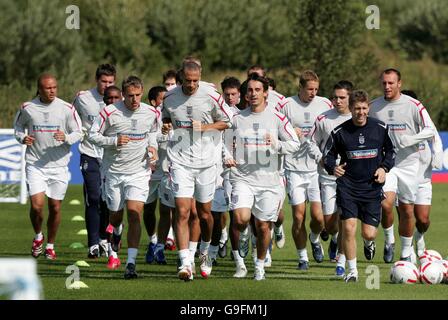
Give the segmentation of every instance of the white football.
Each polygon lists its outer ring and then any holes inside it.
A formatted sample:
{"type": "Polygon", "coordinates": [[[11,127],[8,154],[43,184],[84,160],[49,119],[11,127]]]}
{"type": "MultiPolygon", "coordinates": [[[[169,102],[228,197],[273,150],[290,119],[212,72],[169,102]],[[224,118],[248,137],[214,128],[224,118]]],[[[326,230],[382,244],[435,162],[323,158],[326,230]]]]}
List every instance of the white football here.
{"type": "Polygon", "coordinates": [[[444,283],[448,283],[448,261],[444,260],[438,260],[433,262],[436,264],[440,264],[442,268],[443,272],[443,278],[442,282],[444,283]]]}
{"type": "Polygon", "coordinates": [[[421,256],[419,258],[420,264],[422,265],[427,262],[429,261],[433,261],[442,260],[442,256],[437,251],[433,250],[425,250],[421,256]]]}
{"type": "Polygon", "coordinates": [[[421,281],[422,283],[431,284],[437,284],[441,283],[444,277],[444,268],[441,263],[437,263],[434,261],[428,261],[421,265],[420,268],[420,275],[421,281]]]}
{"type": "Polygon", "coordinates": [[[391,267],[390,276],[390,281],[393,283],[399,283],[412,284],[418,282],[420,277],[419,272],[416,266],[410,262],[406,261],[398,261],[391,267]]]}

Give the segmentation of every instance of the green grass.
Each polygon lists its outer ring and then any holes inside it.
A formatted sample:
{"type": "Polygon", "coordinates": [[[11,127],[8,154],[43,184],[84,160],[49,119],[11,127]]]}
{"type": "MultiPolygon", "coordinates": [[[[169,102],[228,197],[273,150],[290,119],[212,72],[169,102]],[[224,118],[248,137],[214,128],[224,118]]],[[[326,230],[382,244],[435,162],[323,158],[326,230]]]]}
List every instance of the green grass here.
{"type": "MultiPolygon", "coordinates": [[[[144,264],[144,253],[148,237],[143,235],[137,263],[138,279],[133,281],[123,281],[124,265],[118,270],[107,270],[105,258],[94,261],[88,261],[90,268],[80,268],[80,280],[88,285],[89,289],[69,290],[65,288],[66,278],[70,275],[64,272],[68,266],[79,260],[86,260],[86,249],[70,249],[69,245],[74,242],[86,243],[86,236],[76,236],[77,231],[85,228],[84,222],[73,222],[69,220],[75,215],[83,215],[83,205],[69,205],[69,201],[75,199],[82,200],[81,186],[73,186],[69,189],[62,211],[63,216],[55,248],[58,255],[57,261],[47,261],[41,256],[38,260],[38,273],[43,286],[44,299],[64,299],[68,300],[81,299],[163,299],[167,300],[224,299],[234,300],[239,299],[279,299],[283,300],[356,299],[404,299],[446,299],[447,285],[430,286],[421,284],[411,285],[391,285],[388,280],[390,267],[382,261],[383,231],[379,230],[377,242],[377,252],[373,264],[379,267],[381,278],[379,291],[366,289],[366,269],[371,263],[366,261],[362,252],[361,238],[358,239],[358,267],[360,274],[360,282],[347,284],[333,276],[335,265],[327,260],[320,264],[314,263],[309,249],[310,269],[307,273],[296,270],[297,262],[297,254],[290,234],[291,218],[289,205],[285,204],[287,240],[285,248],[273,250],[273,266],[267,269],[266,281],[258,282],[252,281],[253,265],[250,258],[246,260],[250,275],[245,279],[233,279],[234,264],[229,257],[218,260],[219,265],[213,269],[212,276],[207,281],[199,278],[187,283],[178,280],[176,276],[176,253],[167,251],[168,266],[148,265],[144,264]]],[[[2,228],[0,235],[0,257],[28,257],[33,233],[28,216],[28,205],[24,206],[17,204],[1,204],[0,221],[2,228]]],[[[446,216],[446,208],[448,204],[448,185],[434,185],[434,198],[431,216],[431,226],[426,236],[427,247],[439,251],[444,257],[448,254],[446,246],[446,230],[448,230],[448,220],[446,216]]],[[[126,242],[121,252],[122,261],[126,258],[126,242]]],[[[328,242],[323,245],[327,251],[328,242]]]]}

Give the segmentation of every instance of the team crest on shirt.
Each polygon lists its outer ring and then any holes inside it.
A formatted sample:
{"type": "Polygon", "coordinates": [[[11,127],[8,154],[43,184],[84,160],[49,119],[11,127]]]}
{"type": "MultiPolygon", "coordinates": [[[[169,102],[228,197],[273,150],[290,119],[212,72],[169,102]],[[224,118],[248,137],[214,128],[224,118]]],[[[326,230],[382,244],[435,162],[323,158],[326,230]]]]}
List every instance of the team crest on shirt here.
{"type": "Polygon", "coordinates": [[[49,122],[49,115],[50,117],[49,112],[45,112],[43,113],[44,117],[44,122],[47,123],[49,122]]]}
{"type": "Polygon", "coordinates": [[[137,130],[137,119],[131,119],[131,130],[137,130]]]}
{"type": "Polygon", "coordinates": [[[192,118],[193,108],[192,106],[186,106],[186,110],[187,116],[190,120],[192,118]]]}
{"type": "Polygon", "coordinates": [[[393,120],[394,114],[394,110],[389,110],[388,112],[389,120],[393,120]]]}
{"type": "Polygon", "coordinates": [[[304,115],[305,122],[310,122],[310,118],[311,118],[310,112],[305,112],[304,115]]]}
{"type": "Polygon", "coordinates": [[[361,145],[365,143],[365,137],[361,134],[359,137],[359,142],[361,145]]]}
{"type": "Polygon", "coordinates": [[[231,195],[231,200],[232,204],[236,204],[237,203],[239,199],[238,195],[234,194],[231,195]]]}
{"type": "Polygon", "coordinates": [[[258,131],[260,126],[260,124],[258,123],[253,123],[253,129],[254,131],[258,131]]]}

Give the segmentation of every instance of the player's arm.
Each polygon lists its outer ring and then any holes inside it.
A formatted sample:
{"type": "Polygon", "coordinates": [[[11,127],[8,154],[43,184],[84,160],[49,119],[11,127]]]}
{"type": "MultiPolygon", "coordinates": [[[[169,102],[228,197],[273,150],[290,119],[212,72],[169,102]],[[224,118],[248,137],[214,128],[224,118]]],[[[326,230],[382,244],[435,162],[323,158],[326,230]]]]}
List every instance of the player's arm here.
{"type": "Polygon", "coordinates": [[[435,128],[431,125],[432,121],[426,109],[422,105],[419,109],[415,109],[417,114],[416,113],[414,117],[422,130],[418,133],[414,135],[402,135],[398,141],[399,147],[404,148],[414,145],[429,139],[433,138],[435,134],[435,128]]]}
{"type": "Polygon", "coordinates": [[[109,125],[108,116],[104,109],[103,109],[92,125],[88,132],[88,141],[100,147],[109,147],[118,145],[118,138],[115,136],[109,137],[104,135],[105,130],[109,125]]]}
{"type": "Polygon", "coordinates": [[[25,130],[27,121],[27,116],[23,110],[22,107],[17,113],[15,117],[14,124],[14,135],[17,141],[22,144],[31,145],[34,143],[35,138],[26,134],[25,130]]]}
{"type": "Polygon", "coordinates": [[[321,137],[321,133],[320,128],[318,124],[318,121],[316,120],[311,131],[310,137],[308,144],[308,150],[307,150],[311,158],[315,159],[316,163],[319,163],[322,158],[322,153],[320,149],[319,148],[320,143],[322,139],[321,137]]]}
{"type": "Polygon", "coordinates": [[[81,139],[83,135],[81,127],[81,121],[79,116],[74,107],[73,110],[67,114],[66,123],[67,133],[62,132],[58,132],[58,133],[62,133],[61,138],[56,140],[62,141],[64,141],[68,144],[71,145],[81,140],[81,139]],[[64,136],[62,139],[62,135],[64,136]]]}
{"type": "Polygon", "coordinates": [[[443,156],[444,152],[443,145],[441,138],[434,124],[432,123],[433,128],[434,126],[435,134],[431,142],[432,159],[431,164],[434,169],[442,169],[443,165],[443,156]]]}
{"type": "Polygon", "coordinates": [[[214,123],[208,124],[202,124],[198,121],[193,121],[193,130],[198,131],[204,131],[217,130],[221,131],[226,129],[231,128],[231,121],[233,117],[233,113],[231,109],[225,102],[220,94],[217,99],[211,96],[210,96],[213,107],[212,110],[212,118],[214,121],[214,123]]]}
{"type": "Polygon", "coordinates": [[[379,167],[384,169],[385,173],[389,172],[394,165],[395,163],[395,152],[394,147],[392,141],[390,137],[389,127],[387,126],[386,126],[383,144],[383,153],[384,155],[383,160],[379,167]]]}
{"type": "Polygon", "coordinates": [[[232,167],[236,166],[236,163],[234,155],[235,154],[237,145],[235,144],[236,140],[234,128],[233,126],[232,129],[226,130],[223,133],[223,161],[225,166],[228,167],[232,167]]]}
{"type": "Polygon", "coordinates": [[[338,157],[338,153],[336,145],[336,136],[334,132],[335,131],[333,131],[327,141],[323,154],[323,164],[325,169],[328,173],[328,174],[337,176],[336,167],[336,161],[338,157]]]}
{"type": "Polygon", "coordinates": [[[267,143],[279,154],[292,154],[298,151],[300,148],[301,143],[294,129],[289,121],[286,116],[282,118],[284,119],[281,119],[276,115],[278,123],[278,137],[272,137],[268,132],[267,143]]]}

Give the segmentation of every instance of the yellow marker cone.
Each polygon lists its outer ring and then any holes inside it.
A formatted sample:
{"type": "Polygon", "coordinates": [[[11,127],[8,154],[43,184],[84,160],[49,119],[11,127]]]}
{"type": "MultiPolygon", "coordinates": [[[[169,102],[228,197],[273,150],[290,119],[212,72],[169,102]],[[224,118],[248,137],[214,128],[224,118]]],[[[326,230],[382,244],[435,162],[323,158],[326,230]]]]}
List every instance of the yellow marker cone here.
{"type": "Polygon", "coordinates": [[[74,244],[73,242],[70,246],[70,248],[75,249],[84,248],[84,245],[82,243],[76,242],[74,244]]]}
{"type": "Polygon", "coordinates": [[[78,215],[76,216],[75,216],[70,220],[73,221],[85,221],[85,220],[82,216],[78,215]]]}
{"type": "Polygon", "coordinates": [[[80,260],[76,262],[75,265],[79,267],[90,267],[90,266],[86,261],[80,260]]]}
{"type": "Polygon", "coordinates": [[[78,230],[77,235],[87,235],[87,230],[85,229],[83,229],[79,231],[78,230]]]}
{"type": "Polygon", "coordinates": [[[80,205],[81,203],[79,200],[75,199],[72,200],[68,203],[71,205],[80,205]]]}
{"type": "Polygon", "coordinates": [[[80,281],[75,281],[66,288],[68,289],[76,289],[85,288],[89,288],[84,282],[80,281]]]}

